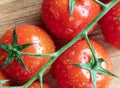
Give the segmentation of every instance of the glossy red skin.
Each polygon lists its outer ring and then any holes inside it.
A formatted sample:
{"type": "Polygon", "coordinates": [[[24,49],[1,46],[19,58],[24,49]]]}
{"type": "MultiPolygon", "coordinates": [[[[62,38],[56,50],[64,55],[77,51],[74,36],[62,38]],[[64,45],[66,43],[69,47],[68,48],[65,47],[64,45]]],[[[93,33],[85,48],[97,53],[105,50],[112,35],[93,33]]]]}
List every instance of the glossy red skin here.
{"type": "Polygon", "coordinates": [[[104,3],[108,3],[113,0],[99,0],[104,3]]]}
{"type": "MultiPolygon", "coordinates": [[[[27,88],[40,88],[40,83],[38,82],[34,82],[27,88]]],[[[43,87],[44,88],[51,88],[46,84],[44,82],[43,87]]]]}
{"type": "MultiPolygon", "coordinates": [[[[0,72],[0,80],[9,80],[9,78],[2,72],[0,72]]],[[[10,85],[9,81],[3,84],[0,84],[0,88],[2,86],[9,86],[10,85]]]]}
{"type": "MultiPolygon", "coordinates": [[[[91,57],[91,53],[85,40],[80,40],[76,43],[66,51],[57,59],[53,65],[53,72],[54,76],[56,79],[59,86],[59,88],[93,88],[91,80],[90,74],[88,70],[82,69],[71,64],[87,63],[89,62],[91,57]]],[[[104,68],[110,71],[112,71],[112,66],[110,58],[108,54],[100,44],[92,40],[90,40],[91,43],[95,49],[96,53],[97,53],[97,57],[101,57],[104,58],[107,63],[104,62],[100,65],[104,68]]],[[[98,73],[100,74],[97,74],[97,88],[108,88],[108,86],[112,78],[109,76],[102,74],[98,73]]]]}
{"type": "Polygon", "coordinates": [[[119,49],[120,49],[120,21],[117,21],[116,18],[120,18],[120,2],[110,10],[100,21],[100,25],[102,30],[102,32],[106,41],[115,47],[119,49]]]}
{"type": "Polygon", "coordinates": [[[70,15],[68,7],[69,0],[43,0],[42,7],[42,17],[44,22],[46,26],[53,34],[59,38],[68,39],[66,40],[71,40],[73,38],[87,26],[99,13],[101,8],[99,8],[101,7],[92,0],[76,0],[76,2],[74,8],[73,14],[71,17],[70,15]]]}
{"type": "MultiPolygon", "coordinates": [[[[55,47],[53,42],[49,35],[42,29],[38,27],[31,25],[20,25],[16,27],[18,28],[17,29],[18,43],[19,45],[24,44],[33,43],[35,44],[23,50],[23,52],[41,54],[43,54],[48,53],[46,54],[53,53],[55,51],[55,47]]],[[[24,62],[28,68],[30,72],[31,73],[29,73],[21,67],[21,65],[15,60],[10,63],[4,70],[4,73],[10,77],[16,80],[25,81],[29,80],[32,77],[41,69],[50,58],[42,57],[23,56],[22,57],[22,58],[24,62]]],[[[11,44],[12,40],[12,36],[13,28],[10,29],[4,34],[0,40],[0,43],[11,44]]],[[[0,63],[1,61],[0,65],[1,67],[1,65],[5,60],[7,56],[7,54],[4,50],[0,49],[0,53],[3,53],[1,54],[0,55],[0,63]]]]}

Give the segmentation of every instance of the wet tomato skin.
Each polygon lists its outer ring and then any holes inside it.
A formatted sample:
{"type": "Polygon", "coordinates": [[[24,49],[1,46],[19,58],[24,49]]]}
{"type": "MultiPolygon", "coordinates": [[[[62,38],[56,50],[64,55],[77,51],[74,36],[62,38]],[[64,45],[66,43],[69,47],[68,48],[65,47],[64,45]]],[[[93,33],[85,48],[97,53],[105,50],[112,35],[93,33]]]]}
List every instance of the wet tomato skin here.
{"type": "MultiPolygon", "coordinates": [[[[40,88],[40,82],[34,82],[27,88],[40,88]]],[[[44,88],[51,88],[47,85],[49,84],[45,84],[44,82],[43,87],[44,88]]]]}
{"type": "MultiPolygon", "coordinates": [[[[18,43],[19,45],[24,44],[33,43],[33,45],[28,47],[23,50],[22,51],[22,52],[31,53],[42,54],[49,53],[47,54],[52,53],[55,51],[55,47],[53,42],[49,35],[42,29],[38,27],[33,25],[24,24],[22,25],[17,26],[16,32],[17,32],[18,39],[18,43]]],[[[28,80],[36,74],[45,64],[50,58],[44,57],[45,58],[41,57],[24,56],[21,56],[21,57],[28,68],[30,72],[28,72],[24,69],[20,65],[15,59],[11,62],[10,61],[9,65],[2,71],[11,78],[17,80],[22,81],[26,81],[28,80]]],[[[12,38],[13,28],[12,28],[8,30],[7,31],[2,37],[1,36],[0,43],[8,44],[11,44],[12,42],[12,38]]],[[[2,65],[6,58],[8,54],[8,53],[2,49],[0,49],[0,53],[3,53],[1,54],[0,55],[0,66],[2,65]]]]}
{"type": "MultiPolygon", "coordinates": [[[[10,79],[2,72],[0,72],[0,80],[9,80],[10,79]]],[[[10,82],[8,81],[8,82],[1,84],[0,83],[0,87],[3,86],[9,86],[10,84],[10,82]]]]}
{"type": "MultiPolygon", "coordinates": [[[[90,74],[91,73],[87,70],[77,67],[74,65],[72,64],[87,63],[89,62],[91,57],[91,53],[89,48],[85,40],[79,40],[78,42],[73,45],[58,58],[53,65],[53,74],[56,79],[59,86],[59,88],[93,88],[91,79],[90,74]]],[[[107,60],[107,63],[104,62],[100,65],[104,68],[110,71],[112,71],[112,66],[110,58],[108,54],[105,50],[100,44],[93,40],[90,40],[90,41],[94,48],[96,52],[97,57],[101,57],[105,59],[106,62],[107,60]]],[[[108,88],[108,86],[112,78],[109,76],[102,74],[98,73],[97,76],[97,88],[108,88]]]]}
{"type": "Polygon", "coordinates": [[[112,8],[100,21],[100,26],[104,37],[106,41],[115,47],[119,49],[120,49],[120,20],[117,20],[117,18],[120,18],[120,2],[112,8]]]}
{"type": "Polygon", "coordinates": [[[42,7],[42,17],[44,22],[46,26],[53,34],[59,38],[64,38],[62,39],[70,40],[72,39],[88,25],[99,13],[101,8],[100,7],[99,5],[92,0],[76,0],[75,7],[74,5],[74,10],[72,16],[70,16],[68,5],[69,1],[68,3],[69,0],[43,0],[42,7]]]}
{"type": "Polygon", "coordinates": [[[104,3],[108,3],[112,1],[113,0],[99,0],[104,3]]]}

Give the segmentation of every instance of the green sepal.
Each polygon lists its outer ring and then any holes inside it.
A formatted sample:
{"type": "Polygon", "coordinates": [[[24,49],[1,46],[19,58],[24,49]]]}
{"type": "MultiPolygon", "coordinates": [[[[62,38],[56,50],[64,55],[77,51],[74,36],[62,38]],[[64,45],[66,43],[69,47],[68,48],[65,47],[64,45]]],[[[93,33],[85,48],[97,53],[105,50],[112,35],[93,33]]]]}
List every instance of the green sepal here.
{"type": "Polygon", "coordinates": [[[20,52],[24,49],[34,44],[32,43],[20,45],[18,45],[18,39],[16,31],[16,25],[14,28],[12,38],[13,36],[12,45],[2,44],[0,44],[0,48],[1,48],[7,51],[8,52],[8,56],[3,64],[1,69],[0,70],[3,70],[12,60],[16,59],[21,66],[28,72],[31,72],[29,70],[22,59],[21,56],[20,52]]]}
{"type": "Polygon", "coordinates": [[[97,88],[96,81],[97,72],[93,70],[92,69],[91,74],[93,86],[95,88],[97,88]]]}
{"type": "Polygon", "coordinates": [[[0,70],[3,70],[14,58],[14,56],[11,51],[8,56],[2,66],[0,70]]]}
{"type": "Polygon", "coordinates": [[[43,88],[43,82],[42,84],[43,80],[43,75],[41,74],[39,74],[40,86],[40,88],[43,88]]]}
{"type": "Polygon", "coordinates": [[[103,62],[108,63],[102,58],[98,58],[98,60],[99,66],[96,67],[96,71],[100,73],[102,73],[110,76],[117,77],[119,77],[114,74],[108,71],[99,65],[103,64],[101,63],[103,62]]]}
{"type": "Polygon", "coordinates": [[[97,62],[96,58],[92,56],[92,58],[90,60],[89,65],[90,63],[92,70],[94,68],[97,63],[97,62]]]}
{"type": "Polygon", "coordinates": [[[96,76],[97,76],[97,73],[102,73],[107,75],[109,75],[114,77],[118,77],[118,76],[116,76],[116,75],[108,71],[102,67],[101,67],[102,62],[104,62],[104,61],[107,62],[103,58],[95,58],[93,57],[91,59],[89,63],[86,64],[72,64],[79,67],[90,71],[91,74],[91,77],[92,77],[92,81],[94,88],[97,88],[97,85],[96,85],[96,76]],[[97,60],[95,61],[95,59],[97,60]],[[97,61],[97,62],[96,62],[97,61]]]}
{"type": "Polygon", "coordinates": [[[99,67],[95,70],[99,73],[101,73],[111,76],[119,78],[118,77],[118,76],[108,71],[102,67],[99,67]]]}
{"type": "Polygon", "coordinates": [[[76,0],[69,0],[69,8],[70,16],[72,16],[74,9],[74,7],[76,0]]]}
{"type": "Polygon", "coordinates": [[[20,51],[21,51],[26,48],[34,44],[35,43],[31,43],[27,44],[20,45],[16,48],[20,51]]]}
{"type": "Polygon", "coordinates": [[[9,81],[10,80],[0,80],[0,84],[3,84],[9,81]]]}
{"type": "MultiPolygon", "coordinates": [[[[95,70],[91,67],[94,67],[90,64],[92,63],[87,63],[89,64],[73,64],[76,66],[80,67],[89,71],[90,71],[92,79],[92,81],[94,88],[98,88],[96,86],[96,79],[97,71],[93,71],[95,70]]],[[[91,58],[91,60],[92,60],[92,59],[91,58]]]]}
{"type": "Polygon", "coordinates": [[[107,62],[102,58],[98,58],[99,65],[100,64],[103,62],[107,62]]]}
{"type": "Polygon", "coordinates": [[[115,20],[120,21],[120,18],[115,18],[115,20]]]}
{"type": "Polygon", "coordinates": [[[13,39],[12,43],[13,47],[19,46],[18,45],[18,40],[16,31],[16,27],[15,25],[13,32],[13,39]]]}
{"type": "Polygon", "coordinates": [[[20,56],[21,55],[16,55],[16,58],[18,62],[26,71],[30,73],[29,69],[27,67],[24,62],[20,56]]]}
{"type": "Polygon", "coordinates": [[[20,45],[18,45],[18,39],[16,31],[16,27],[15,25],[13,32],[13,39],[12,46],[16,48],[20,51],[32,45],[34,44],[32,43],[20,45]]]}
{"type": "Polygon", "coordinates": [[[4,49],[4,50],[9,52],[10,51],[9,46],[9,45],[4,44],[0,44],[0,48],[4,49]]]}
{"type": "Polygon", "coordinates": [[[89,70],[91,70],[92,69],[89,63],[87,64],[72,64],[81,68],[83,68],[89,70]]]}

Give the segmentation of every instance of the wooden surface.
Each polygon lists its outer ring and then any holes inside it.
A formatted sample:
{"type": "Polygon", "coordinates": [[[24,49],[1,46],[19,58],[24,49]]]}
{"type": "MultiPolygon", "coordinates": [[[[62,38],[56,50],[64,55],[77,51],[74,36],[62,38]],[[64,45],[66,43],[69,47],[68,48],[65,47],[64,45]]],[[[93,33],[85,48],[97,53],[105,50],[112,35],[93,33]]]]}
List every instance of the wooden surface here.
{"type": "MultiPolygon", "coordinates": [[[[34,24],[40,26],[42,24],[40,16],[40,11],[42,0],[0,0],[0,38],[4,32],[9,28],[14,26],[16,23],[19,24],[27,23],[34,24]]],[[[100,30],[101,29],[97,29],[91,36],[91,38],[92,38],[100,42],[106,49],[110,54],[112,60],[114,71],[114,73],[120,77],[120,51],[112,47],[112,46],[105,42],[100,30]]],[[[110,85],[109,88],[120,88],[120,79],[118,78],[113,78],[113,80],[110,85]]],[[[53,88],[57,88],[55,81],[53,80],[50,74],[48,75],[46,75],[48,76],[44,78],[47,79],[52,86],[50,87],[53,88]]]]}

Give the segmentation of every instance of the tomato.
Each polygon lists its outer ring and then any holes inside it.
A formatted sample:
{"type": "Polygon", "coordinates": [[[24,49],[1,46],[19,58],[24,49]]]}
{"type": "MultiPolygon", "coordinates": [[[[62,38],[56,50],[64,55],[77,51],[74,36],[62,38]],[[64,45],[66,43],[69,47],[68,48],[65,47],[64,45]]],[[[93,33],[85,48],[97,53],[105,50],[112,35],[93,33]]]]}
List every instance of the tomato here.
{"type": "Polygon", "coordinates": [[[113,0],[99,0],[104,3],[108,3],[113,0]]]}
{"type": "MultiPolygon", "coordinates": [[[[9,80],[8,77],[2,72],[0,72],[0,81],[3,80],[9,80]]],[[[9,86],[10,82],[9,84],[9,81],[8,82],[1,84],[0,85],[1,86],[9,86]]]]}
{"type": "MultiPolygon", "coordinates": [[[[38,82],[34,82],[28,87],[31,88],[40,88],[40,83],[38,82]]],[[[51,88],[46,84],[44,82],[43,87],[44,88],[51,88]]]]}
{"type": "Polygon", "coordinates": [[[103,35],[106,41],[115,47],[119,49],[120,49],[120,21],[117,20],[117,18],[120,18],[120,2],[110,10],[100,21],[100,25],[102,30],[103,35]]]}
{"type": "Polygon", "coordinates": [[[73,38],[86,27],[87,27],[90,22],[99,14],[101,7],[100,9],[100,5],[99,5],[92,0],[76,0],[72,16],[70,16],[69,7],[68,9],[69,5],[68,7],[69,3],[69,0],[43,0],[42,7],[42,18],[46,26],[53,34],[59,38],[68,39],[66,40],[71,40],[73,38]]]}
{"type": "MultiPolygon", "coordinates": [[[[80,40],[73,45],[67,50],[57,59],[53,65],[53,74],[56,79],[59,86],[59,88],[93,88],[91,77],[91,76],[90,72],[86,69],[84,69],[74,65],[72,64],[81,64],[85,63],[84,64],[89,62],[92,56],[91,52],[85,40],[83,39],[81,40],[80,40]]],[[[94,48],[97,56],[99,58],[105,58],[103,59],[107,62],[102,62],[101,64],[101,68],[102,66],[103,68],[109,70],[107,71],[112,71],[112,66],[110,58],[108,54],[105,50],[100,44],[93,40],[90,40],[90,41],[94,48]]],[[[112,78],[109,76],[104,74],[98,73],[96,78],[97,82],[97,88],[108,88],[108,86],[112,78]]]]}
{"type": "MultiPolygon", "coordinates": [[[[47,54],[45,53],[49,54],[54,52],[55,51],[55,47],[53,42],[49,35],[42,29],[38,27],[37,26],[24,24],[25,25],[21,25],[17,26],[16,32],[18,37],[18,45],[33,43],[34,44],[22,50],[22,52],[30,53],[41,54],[47,54]]],[[[50,58],[46,57],[41,57],[25,56],[21,56],[22,59],[29,70],[31,72],[26,71],[18,62],[16,59],[15,59],[9,63],[7,67],[3,70],[4,73],[13,79],[21,81],[26,81],[28,80],[36,74],[47,62],[50,58]]],[[[7,44],[11,44],[12,42],[12,40],[13,28],[10,29],[4,34],[0,40],[0,43],[7,44]]],[[[8,56],[8,54],[5,50],[1,49],[0,50],[0,63],[1,61],[0,66],[5,61],[7,56],[8,56]]]]}

